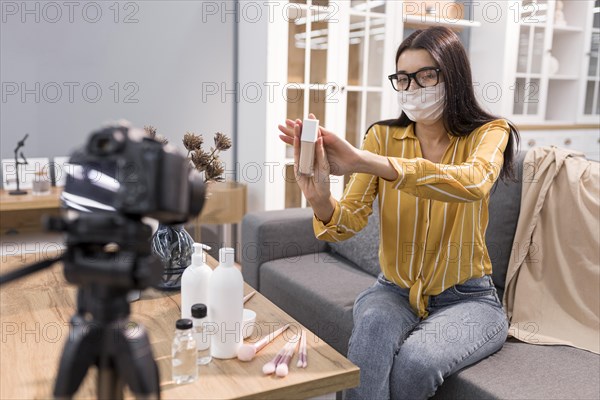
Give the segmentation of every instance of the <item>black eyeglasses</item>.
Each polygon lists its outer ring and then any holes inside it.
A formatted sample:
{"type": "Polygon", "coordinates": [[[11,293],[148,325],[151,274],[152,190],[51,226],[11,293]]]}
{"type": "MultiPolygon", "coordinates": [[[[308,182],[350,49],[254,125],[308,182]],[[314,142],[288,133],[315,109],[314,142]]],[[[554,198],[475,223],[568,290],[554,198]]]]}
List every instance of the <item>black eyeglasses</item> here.
{"type": "Polygon", "coordinates": [[[412,79],[422,88],[431,87],[437,85],[439,82],[439,74],[441,70],[440,68],[430,67],[426,67],[410,74],[398,72],[388,76],[388,77],[395,91],[404,91],[409,89],[412,79]]]}

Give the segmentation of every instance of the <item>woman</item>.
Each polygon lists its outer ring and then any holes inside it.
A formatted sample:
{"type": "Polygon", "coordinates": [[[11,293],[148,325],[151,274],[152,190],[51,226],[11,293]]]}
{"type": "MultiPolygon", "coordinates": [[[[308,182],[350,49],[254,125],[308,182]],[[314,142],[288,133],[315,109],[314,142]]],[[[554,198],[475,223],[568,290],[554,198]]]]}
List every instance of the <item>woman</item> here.
{"type": "MultiPolygon", "coordinates": [[[[319,239],[330,241],[346,240],[365,226],[377,195],[379,201],[381,238],[379,259],[382,271],[376,283],[357,297],[353,309],[354,325],[347,357],[361,368],[360,386],[346,393],[347,399],[423,399],[432,396],[447,376],[501,349],[507,335],[508,322],[491,279],[492,267],[485,243],[490,190],[498,177],[511,178],[513,155],[519,134],[513,125],[484,111],[475,99],[467,55],[457,36],[447,28],[435,27],[413,33],[400,46],[396,55],[396,71],[389,78],[396,91],[403,111],[397,120],[385,121],[370,126],[361,150],[321,127],[316,149],[314,178],[297,174],[298,183],[314,211],[313,229],[319,239]],[[337,175],[353,173],[340,202],[330,196],[329,173],[337,175]]],[[[285,126],[279,126],[283,142],[294,145],[296,166],[299,158],[301,122],[288,120],[285,126]]]]}

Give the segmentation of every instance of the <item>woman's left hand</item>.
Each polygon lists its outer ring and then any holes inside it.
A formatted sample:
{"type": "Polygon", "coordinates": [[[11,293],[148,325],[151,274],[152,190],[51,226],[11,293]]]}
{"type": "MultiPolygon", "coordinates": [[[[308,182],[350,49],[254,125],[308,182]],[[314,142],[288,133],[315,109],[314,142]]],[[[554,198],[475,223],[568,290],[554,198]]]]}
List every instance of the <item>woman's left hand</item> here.
{"type": "MultiPolygon", "coordinates": [[[[361,156],[361,150],[357,149],[344,139],[320,126],[320,134],[323,138],[323,142],[327,155],[327,159],[330,165],[330,174],[340,176],[357,172],[357,167],[362,159],[361,156]]],[[[285,135],[280,135],[280,139],[289,144],[293,144],[293,131],[295,122],[288,119],[285,126],[279,124],[279,130],[285,135]]],[[[309,119],[315,119],[314,113],[309,114],[309,119]]]]}

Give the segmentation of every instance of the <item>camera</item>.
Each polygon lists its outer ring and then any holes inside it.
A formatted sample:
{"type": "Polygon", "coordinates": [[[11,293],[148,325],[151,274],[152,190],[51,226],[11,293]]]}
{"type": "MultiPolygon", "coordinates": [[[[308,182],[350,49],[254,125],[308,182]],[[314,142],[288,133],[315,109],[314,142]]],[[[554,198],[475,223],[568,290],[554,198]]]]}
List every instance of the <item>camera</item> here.
{"type": "Polygon", "coordinates": [[[62,197],[64,205],[69,209],[84,212],[114,212],[133,218],[150,217],[164,224],[176,224],[183,223],[201,211],[205,197],[205,187],[199,174],[192,168],[188,159],[176,151],[172,146],[164,144],[148,136],[144,131],[121,124],[102,128],[92,133],[84,146],[74,152],[70,158],[70,167],[62,197]]]}
{"type": "Polygon", "coordinates": [[[152,229],[141,220],[145,217],[152,218],[163,224],[181,224],[200,213],[205,199],[205,187],[198,173],[191,166],[189,160],[175,149],[152,138],[145,131],[121,124],[104,127],[93,132],[85,144],[70,156],[66,182],[61,198],[63,205],[68,211],[66,218],[52,216],[45,221],[48,230],[66,233],[67,250],[63,256],[64,272],[67,281],[79,285],[100,284],[123,290],[140,289],[155,285],[160,281],[163,269],[160,259],[152,253],[150,242],[152,229]]]}

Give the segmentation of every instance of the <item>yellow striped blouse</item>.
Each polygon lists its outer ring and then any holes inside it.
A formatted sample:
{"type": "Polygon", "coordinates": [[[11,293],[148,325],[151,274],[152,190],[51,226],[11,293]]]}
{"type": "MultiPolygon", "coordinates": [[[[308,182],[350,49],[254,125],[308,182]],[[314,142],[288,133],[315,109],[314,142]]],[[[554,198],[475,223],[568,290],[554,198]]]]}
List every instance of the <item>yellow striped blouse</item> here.
{"type": "Polygon", "coordinates": [[[436,295],[453,285],[462,283],[470,278],[491,274],[492,266],[485,243],[485,233],[488,222],[488,206],[490,190],[499,175],[504,160],[503,155],[510,133],[506,120],[495,120],[480,127],[464,137],[456,137],[447,133],[450,142],[439,164],[424,159],[412,124],[407,127],[392,127],[375,124],[368,132],[361,148],[387,157],[398,173],[398,179],[391,181],[364,173],[353,174],[328,224],[324,224],[315,215],[312,222],[317,239],[333,242],[350,238],[364,227],[372,210],[372,205],[377,195],[380,209],[380,236],[379,261],[385,278],[404,288],[410,288],[409,297],[411,306],[420,318],[428,317],[427,307],[429,296],[436,295]]]}

